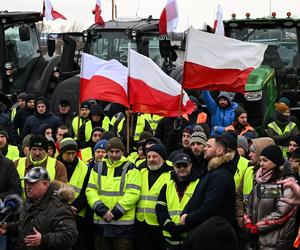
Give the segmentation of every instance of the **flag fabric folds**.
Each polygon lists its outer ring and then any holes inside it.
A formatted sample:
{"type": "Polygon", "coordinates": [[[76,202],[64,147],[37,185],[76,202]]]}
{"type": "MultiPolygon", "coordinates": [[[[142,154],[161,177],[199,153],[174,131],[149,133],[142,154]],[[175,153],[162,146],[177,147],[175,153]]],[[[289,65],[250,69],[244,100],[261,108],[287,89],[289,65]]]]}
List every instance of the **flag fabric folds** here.
{"type": "Polygon", "coordinates": [[[102,12],[101,6],[101,2],[100,0],[96,0],[95,13],[95,23],[99,25],[104,25],[105,23],[101,15],[101,10],[102,12]]]}
{"type": "Polygon", "coordinates": [[[175,31],[176,27],[177,29],[178,19],[178,9],[176,0],[167,0],[167,1],[166,5],[161,14],[159,22],[159,33],[162,34],[166,34],[175,31]]]}
{"type": "Polygon", "coordinates": [[[225,34],[224,30],[223,17],[223,12],[222,8],[220,4],[218,4],[216,14],[216,19],[214,23],[214,28],[215,34],[224,36],[225,34]]]}
{"type": "Polygon", "coordinates": [[[184,66],[183,86],[187,89],[193,89],[220,90],[232,92],[245,92],[245,87],[249,74],[256,68],[260,66],[264,58],[264,54],[267,47],[266,45],[253,43],[248,43],[218,35],[212,34],[198,30],[190,29],[188,33],[184,66]]]}
{"type": "MultiPolygon", "coordinates": [[[[158,65],[154,63],[151,59],[140,54],[130,49],[129,60],[129,76],[128,80],[129,88],[129,101],[132,108],[133,112],[140,112],[152,114],[156,114],[167,117],[175,117],[179,115],[179,106],[181,99],[181,85],[176,81],[162,71],[158,65]]],[[[183,91],[182,103],[181,106],[182,114],[188,114],[192,112],[194,108],[194,103],[189,98],[185,91],[183,91]]]]}
{"type": "Polygon", "coordinates": [[[111,102],[118,103],[124,106],[129,107],[127,95],[127,85],[128,69],[116,60],[105,61],[89,54],[83,53],[82,56],[81,74],[80,85],[80,102],[89,99],[97,99],[111,102]]]}
{"type": "Polygon", "coordinates": [[[43,15],[46,19],[47,21],[51,20],[60,19],[58,18],[65,19],[66,21],[66,17],[62,15],[62,14],[58,12],[53,9],[53,4],[52,6],[51,0],[44,0],[43,5],[43,15]]]}

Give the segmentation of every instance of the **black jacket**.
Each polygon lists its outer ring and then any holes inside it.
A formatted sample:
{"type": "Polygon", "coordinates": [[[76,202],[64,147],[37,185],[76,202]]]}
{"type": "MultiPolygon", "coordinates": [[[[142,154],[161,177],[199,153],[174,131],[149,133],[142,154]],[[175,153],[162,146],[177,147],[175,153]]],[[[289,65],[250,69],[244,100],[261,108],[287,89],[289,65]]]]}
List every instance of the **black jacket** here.
{"type": "Polygon", "coordinates": [[[25,108],[21,109],[18,110],[15,116],[13,121],[14,127],[15,128],[19,135],[22,135],[23,130],[26,119],[30,116],[34,114],[35,109],[30,109],[27,105],[25,108]]]}
{"type": "Polygon", "coordinates": [[[193,228],[201,224],[213,216],[221,216],[228,220],[232,225],[236,226],[235,217],[235,194],[234,171],[232,159],[233,159],[233,153],[227,153],[222,157],[216,157],[210,160],[208,164],[208,172],[201,180],[198,185],[191,200],[190,200],[182,214],[188,214],[185,221],[188,228],[193,228]]]}
{"type": "Polygon", "coordinates": [[[0,199],[2,200],[9,195],[14,194],[21,194],[21,187],[18,173],[12,161],[3,156],[3,155],[0,151],[0,199]]]}
{"type": "Polygon", "coordinates": [[[46,250],[71,250],[77,239],[78,233],[76,227],[76,222],[69,204],[60,196],[56,194],[57,189],[50,183],[48,190],[40,201],[31,202],[27,201],[25,205],[24,214],[21,216],[22,220],[16,223],[8,224],[8,233],[17,234],[17,241],[16,250],[25,250],[29,249],[46,250]],[[26,235],[33,234],[33,227],[42,234],[41,246],[32,248],[28,247],[24,244],[24,238],[26,235]]]}

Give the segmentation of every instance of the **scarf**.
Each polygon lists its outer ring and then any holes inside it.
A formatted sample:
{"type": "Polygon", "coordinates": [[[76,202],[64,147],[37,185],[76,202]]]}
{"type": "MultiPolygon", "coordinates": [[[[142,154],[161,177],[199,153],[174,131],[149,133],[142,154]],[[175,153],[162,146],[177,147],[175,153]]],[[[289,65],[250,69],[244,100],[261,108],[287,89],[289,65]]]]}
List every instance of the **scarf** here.
{"type": "Polygon", "coordinates": [[[268,182],[271,178],[273,174],[273,169],[270,170],[265,173],[264,174],[262,168],[259,168],[256,173],[256,177],[255,178],[257,183],[264,183],[268,182]]]}

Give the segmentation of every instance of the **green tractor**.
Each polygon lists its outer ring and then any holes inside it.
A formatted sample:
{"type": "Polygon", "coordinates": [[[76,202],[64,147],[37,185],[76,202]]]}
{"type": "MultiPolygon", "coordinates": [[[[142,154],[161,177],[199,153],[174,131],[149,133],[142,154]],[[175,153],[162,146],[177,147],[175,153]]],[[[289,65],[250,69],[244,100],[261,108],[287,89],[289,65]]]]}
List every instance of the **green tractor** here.
{"type": "Polygon", "coordinates": [[[262,66],[252,72],[248,80],[246,87],[246,92],[244,95],[238,94],[235,99],[244,105],[248,111],[249,120],[252,125],[257,128],[258,132],[262,134],[262,130],[272,118],[274,114],[274,103],[282,96],[287,97],[291,102],[291,110],[294,115],[299,115],[300,109],[300,97],[299,78],[300,74],[299,51],[300,19],[296,19],[291,17],[289,12],[286,18],[276,18],[276,14],[272,12],[272,17],[260,18],[251,19],[248,13],[245,19],[237,19],[233,13],[232,20],[224,21],[225,35],[232,38],[248,42],[256,43],[260,43],[268,45],[262,66]]]}

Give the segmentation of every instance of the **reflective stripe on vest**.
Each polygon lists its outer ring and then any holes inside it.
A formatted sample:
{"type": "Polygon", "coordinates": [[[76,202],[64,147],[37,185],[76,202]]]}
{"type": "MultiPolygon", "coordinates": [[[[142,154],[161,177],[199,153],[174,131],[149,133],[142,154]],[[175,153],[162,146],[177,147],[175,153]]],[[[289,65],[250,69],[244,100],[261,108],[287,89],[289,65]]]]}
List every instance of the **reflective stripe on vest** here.
{"type": "MultiPolygon", "coordinates": [[[[137,119],[137,121],[134,134],[134,141],[139,141],[140,136],[143,131],[144,131],[145,127],[145,118],[142,116],[138,116],[137,119]]],[[[120,134],[123,128],[124,123],[125,119],[124,117],[119,123],[117,127],[117,132],[120,134]]]]}
{"type": "Polygon", "coordinates": [[[81,152],[82,161],[85,163],[88,163],[91,158],[92,160],[93,155],[92,157],[92,148],[90,147],[89,147],[82,149],[81,152]]]}
{"type": "Polygon", "coordinates": [[[13,121],[15,117],[17,111],[17,107],[14,107],[11,112],[11,120],[13,121]]]}
{"type": "MultiPolygon", "coordinates": [[[[51,181],[55,179],[56,172],[55,167],[56,163],[56,159],[53,158],[48,156],[47,158],[47,162],[46,169],[48,172],[51,181]]],[[[21,157],[18,162],[17,171],[19,175],[20,179],[25,178],[26,160],[27,157],[21,157]]],[[[22,196],[22,197],[25,201],[25,187],[24,180],[21,180],[22,196]]]]}
{"type": "Polygon", "coordinates": [[[237,165],[237,169],[236,172],[234,176],[235,186],[237,191],[238,186],[239,187],[241,180],[241,179],[243,176],[247,168],[248,168],[249,160],[248,160],[245,158],[241,156],[240,155],[239,160],[237,165]]]}
{"type": "MultiPolygon", "coordinates": [[[[92,122],[90,120],[85,123],[85,138],[86,142],[90,140],[93,128],[92,126],[92,122]]],[[[105,131],[109,131],[110,122],[109,117],[105,116],[102,122],[101,129],[102,127],[105,131]]]]}
{"type": "MultiPolygon", "coordinates": [[[[133,189],[140,190],[140,186],[133,183],[127,183],[127,173],[130,171],[135,171],[139,173],[137,169],[132,169],[128,170],[132,163],[131,162],[125,161],[125,157],[121,157],[121,161],[123,161],[120,165],[113,167],[107,166],[107,175],[102,175],[103,170],[105,166],[104,164],[108,164],[106,161],[98,163],[96,168],[92,170],[87,189],[87,194],[90,193],[91,188],[93,191],[93,197],[87,195],[88,202],[93,209],[99,204],[106,204],[107,207],[111,208],[116,207],[124,213],[121,218],[117,220],[113,220],[108,223],[104,221],[102,217],[98,216],[94,212],[94,223],[96,224],[129,225],[133,225],[135,217],[135,206],[125,211],[123,207],[120,206],[118,202],[124,195],[126,189],[133,189]],[[121,168],[122,172],[120,176],[114,177],[115,168],[121,168]],[[90,199],[94,200],[91,205],[90,199]]],[[[129,199],[132,194],[135,200],[137,197],[133,194],[128,193],[125,199],[129,199]]]]}
{"type": "MultiPolygon", "coordinates": [[[[88,171],[88,167],[87,166],[84,162],[79,159],[79,161],[73,173],[69,182],[67,183],[75,189],[75,199],[78,197],[81,191],[84,181],[86,175],[88,171]]],[[[86,209],[82,209],[78,214],[79,216],[84,217],[85,215],[86,209]]]]}
{"type": "Polygon", "coordinates": [[[149,190],[149,185],[148,181],[149,171],[147,168],[143,168],[140,172],[141,172],[142,185],[141,186],[141,193],[140,198],[137,204],[137,206],[136,217],[138,221],[145,221],[147,224],[157,226],[159,225],[157,221],[157,219],[155,211],[156,202],[161,189],[170,178],[170,172],[165,172],[161,174],[149,190]]]}
{"type": "MultiPolygon", "coordinates": [[[[284,131],[282,131],[276,123],[277,122],[271,122],[273,123],[269,123],[268,126],[269,127],[275,131],[279,136],[285,133],[289,132],[293,131],[292,130],[296,125],[295,123],[291,122],[288,123],[284,129],[284,131]]],[[[286,146],[280,146],[281,149],[283,153],[284,157],[286,157],[286,153],[288,152],[288,147],[286,146]]]]}
{"type": "Polygon", "coordinates": [[[163,117],[158,115],[145,114],[141,115],[144,116],[144,117],[148,122],[149,123],[151,128],[153,132],[153,134],[155,133],[157,126],[159,122],[163,117]]]}
{"type": "MultiPolygon", "coordinates": [[[[172,221],[176,224],[180,224],[180,216],[185,207],[191,198],[199,181],[199,179],[198,179],[191,182],[186,189],[183,196],[181,200],[179,199],[178,194],[176,188],[176,184],[173,179],[167,182],[166,193],[166,201],[169,214],[170,217],[172,221]]],[[[183,243],[180,241],[173,241],[171,236],[169,232],[163,230],[163,234],[168,242],[172,245],[177,245],[183,243]]],[[[180,235],[184,238],[186,237],[186,233],[184,233],[180,235]]]]}
{"type": "Polygon", "coordinates": [[[253,183],[254,177],[253,172],[253,168],[252,166],[247,168],[244,174],[243,189],[243,198],[244,202],[246,202],[249,196],[252,191],[253,187],[253,183]]]}
{"type": "Polygon", "coordinates": [[[17,146],[9,145],[8,146],[7,154],[4,156],[7,158],[13,161],[13,160],[17,160],[19,157],[19,151],[17,146]]]}

